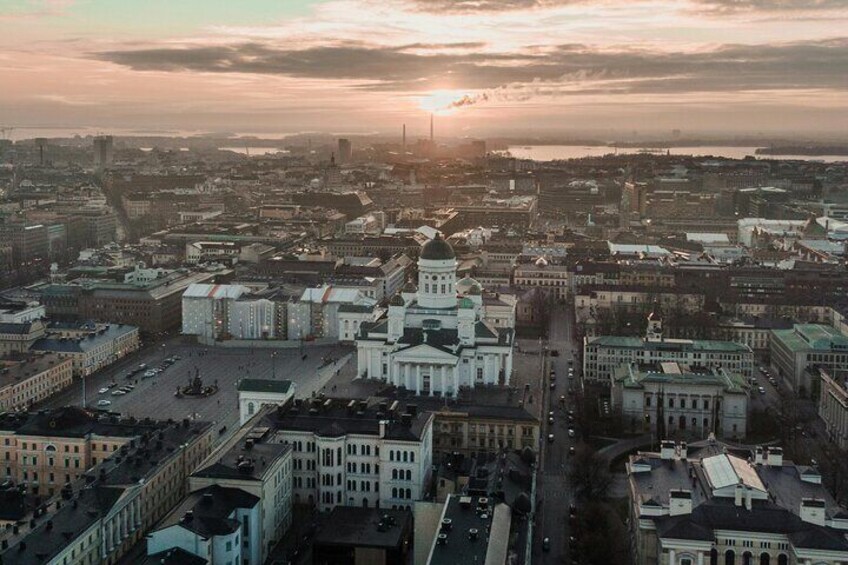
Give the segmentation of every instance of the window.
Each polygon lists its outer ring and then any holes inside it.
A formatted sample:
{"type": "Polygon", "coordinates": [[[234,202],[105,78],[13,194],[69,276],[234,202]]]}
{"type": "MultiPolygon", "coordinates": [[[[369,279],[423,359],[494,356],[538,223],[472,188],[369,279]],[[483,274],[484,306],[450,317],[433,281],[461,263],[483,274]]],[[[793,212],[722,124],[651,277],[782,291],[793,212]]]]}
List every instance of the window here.
{"type": "Polygon", "coordinates": [[[255,407],[253,402],[249,402],[248,405],[248,415],[253,415],[255,407]]]}

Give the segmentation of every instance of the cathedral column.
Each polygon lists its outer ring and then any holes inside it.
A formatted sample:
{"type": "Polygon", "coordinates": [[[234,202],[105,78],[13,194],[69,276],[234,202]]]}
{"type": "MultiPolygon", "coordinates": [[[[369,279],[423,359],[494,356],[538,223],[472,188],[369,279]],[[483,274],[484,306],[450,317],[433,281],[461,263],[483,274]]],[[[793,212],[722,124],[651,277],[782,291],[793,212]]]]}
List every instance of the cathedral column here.
{"type": "Polygon", "coordinates": [[[674,549],[669,549],[669,563],[673,565],[676,565],[676,553],[674,549]]]}
{"type": "Polygon", "coordinates": [[[415,370],[415,385],[416,395],[420,395],[421,385],[421,365],[416,363],[415,370]]]}
{"type": "Polygon", "coordinates": [[[459,365],[455,365],[452,370],[453,390],[453,395],[456,396],[458,395],[459,381],[459,365]]]}
{"type": "Polygon", "coordinates": [[[434,397],[435,391],[436,369],[436,365],[430,365],[429,372],[430,381],[429,384],[429,395],[434,397]]]}
{"type": "Polygon", "coordinates": [[[704,554],[703,552],[699,552],[698,555],[698,565],[704,565],[704,554]]]}
{"type": "Polygon", "coordinates": [[[411,369],[409,363],[404,363],[404,380],[403,385],[407,390],[411,390],[410,376],[411,369]]]}
{"type": "Polygon", "coordinates": [[[440,369],[440,373],[441,391],[442,396],[447,396],[446,381],[446,368],[443,364],[440,369]]]}

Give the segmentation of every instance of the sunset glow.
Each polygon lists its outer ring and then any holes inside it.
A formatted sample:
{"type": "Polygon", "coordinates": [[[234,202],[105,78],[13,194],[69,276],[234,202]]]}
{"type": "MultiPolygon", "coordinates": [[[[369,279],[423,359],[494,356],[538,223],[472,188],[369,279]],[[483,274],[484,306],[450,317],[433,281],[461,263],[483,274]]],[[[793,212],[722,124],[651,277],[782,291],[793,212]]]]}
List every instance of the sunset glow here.
{"type": "Polygon", "coordinates": [[[572,0],[511,0],[479,2],[456,0],[292,0],[285,2],[247,1],[233,5],[187,0],[177,7],[168,2],[13,0],[0,5],[0,20],[8,31],[0,40],[0,66],[5,80],[0,95],[0,124],[140,128],[220,129],[294,131],[304,128],[387,129],[426,111],[449,116],[457,128],[498,130],[507,119],[527,128],[548,128],[555,122],[577,128],[699,128],[836,130],[848,128],[848,37],[848,9],[839,3],[802,0],[775,2],[716,0],[610,0],[599,4],[572,0]],[[534,109],[542,104],[547,109],[543,120],[534,109]],[[450,105],[464,99],[470,102],[454,109],[450,105]],[[656,114],[660,99],[665,111],[656,114]]]}

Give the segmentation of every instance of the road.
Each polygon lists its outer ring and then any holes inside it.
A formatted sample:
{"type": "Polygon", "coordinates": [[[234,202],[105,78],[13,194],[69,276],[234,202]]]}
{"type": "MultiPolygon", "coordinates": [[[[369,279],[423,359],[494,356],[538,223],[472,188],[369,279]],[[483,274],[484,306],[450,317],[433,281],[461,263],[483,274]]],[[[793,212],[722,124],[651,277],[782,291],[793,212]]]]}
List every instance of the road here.
{"type": "Polygon", "coordinates": [[[569,447],[575,445],[575,440],[569,438],[567,412],[572,409],[571,400],[567,393],[568,386],[577,386],[579,368],[576,362],[570,365],[568,361],[572,359],[576,349],[573,340],[573,322],[567,307],[558,305],[552,312],[547,342],[549,353],[556,351],[558,355],[548,354],[544,402],[547,407],[544,413],[543,424],[543,450],[539,489],[541,503],[537,520],[537,539],[534,554],[534,563],[551,564],[561,564],[567,556],[568,522],[568,510],[573,495],[567,481],[566,469],[569,463],[569,447]],[[550,551],[542,551],[541,540],[547,536],[551,541],[550,551]],[[550,388],[550,369],[556,371],[555,388],[550,388]],[[574,366],[575,378],[571,380],[567,378],[569,365],[574,366]],[[549,414],[553,410],[553,424],[549,424],[549,414]],[[552,442],[546,441],[550,433],[555,437],[552,442]],[[565,403],[559,400],[565,395],[565,403]]]}

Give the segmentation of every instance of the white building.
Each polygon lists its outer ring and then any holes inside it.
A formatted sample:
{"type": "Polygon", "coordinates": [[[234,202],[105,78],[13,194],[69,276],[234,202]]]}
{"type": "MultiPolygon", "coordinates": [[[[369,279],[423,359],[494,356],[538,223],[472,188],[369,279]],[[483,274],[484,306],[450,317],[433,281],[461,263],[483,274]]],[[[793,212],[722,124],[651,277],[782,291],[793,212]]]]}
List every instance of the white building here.
{"type": "Polygon", "coordinates": [[[339,338],[339,313],[342,305],[357,305],[373,308],[377,302],[365,296],[359,290],[348,288],[336,288],[332,286],[323,286],[305,290],[298,301],[289,304],[287,310],[287,318],[288,338],[292,340],[323,337],[328,338],[339,338]]]}
{"type": "Polygon", "coordinates": [[[192,284],[187,288],[182,297],[182,334],[187,335],[195,335],[211,339],[219,339],[230,331],[229,316],[230,304],[250,291],[246,286],[236,285],[192,284]]]}
{"type": "Polygon", "coordinates": [[[277,305],[272,301],[265,298],[252,299],[243,297],[229,303],[228,324],[228,333],[236,339],[272,339],[277,338],[277,305]]]}
{"type": "Polygon", "coordinates": [[[711,441],[687,445],[662,440],[660,453],[639,453],[631,455],[626,465],[628,475],[631,543],[634,565],[840,565],[848,561],[848,512],[838,505],[822,483],[822,478],[817,469],[784,461],[781,447],[757,448],[752,452],[740,450],[711,441]]]}
{"type": "Polygon", "coordinates": [[[191,493],[175,508],[147,536],[147,555],[151,556],[175,548],[181,549],[188,553],[205,559],[211,564],[237,563],[246,565],[260,562],[261,548],[259,542],[259,533],[261,529],[260,498],[237,488],[227,488],[213,485],[191,493]]]}
{"type": "Polygon", "coordinates": [[[612,407],[620,409],[624,426],[634,430],[647,429],[655,433],[658,428],[664,430],[665,435],[682,434],[703,439],[712,434],[716,436],[739,439],[746,435],[747,425],[748,388],[743,377],[720,368],[711,370],[692,368],[672,361],[649,366],[625,365],[617,370],[611,384],[612,407]]]}
{"type": "Polygon", "coordinates": [[[662,319],[653,313],[648,318],[647,334],[645,338],[618,336],[584,337],[583,374],[585,379],[593,381],[610,382],[616,370],[623,365],[641,364],[646,365],[667,362],[677,363],[696,369],[716,369],[723,368],[732,373],[740,374],[747,379],[753,375],[753,351],[749,346],[727,341],[676,339],[667,339],[662,336],[662,319]]]}
{"type": "Polygon", "coordinates": [[[457,262],[452,247],[438,235],[422,247],[418,263],[419,270],[418,287],[410,284],[390,299],[388,315],[371,324],[362,324],[357,341],[358,376],[382,380],[421,394],[437,394],[456,395],[460,387],[509,384],[512,371],[514,327],[496,327],[484,319],[482,289],[479,284],[471,284],[466,296],[458,297],[456,276],[457,262]]]}
{"type": "Polygon", "coordinates": [[[198,241],[200,242],[187,243],[185,249],[185,262],[189,264],[194,264],[208,262],[218,262],[231,264],[237,262],[240,251],[239,247],[233,242],[213,241],[198,241]]]}
{"type": "Polygon", "coordinates": [[[829,439],[842,450],[848,449],[848,377],[844,373],[840,375],[834,375],[822,369],[819,373],[821,380],[818,413],[825,425],[829,439]]]}
{"type": "Polygon", "coordinates": [[[254,379],[244,378],[239,381],[238,386],[240,425],[243,425],[256,414],[266,405],[283,405],[295,396],[296,384],[289,380],[278,381],[267,379],[254,379]]]}
{"type": "MultiPolygon", "coordinates": [[[[190,493],[214,486],[230,489],[237,489],[258,499],[258,520],[253,521],[256,516],[251,507],[237,503],[230,505],[235,516],[239,516],[241,520],[238,530],[214,540],[223,543],[224,555],[233,555],[232,562],[250,565],[264,563],[273,547],[282,539],[292,522],[292,448],[272,440],[272,435],[267,428],[244,426],[201,463],[188,480],[190,493]],[[240,536],[242,541],[241,560],[236,560],[233,552],[226,552],[226,544],[240,536]]],[[[230,563],[230,557],[222,561],[210,560],[210,563],[230,563]]],[[[213,543],[213,552],[220,548],[219,542],[217,549],[213,543]]]]}
{"type": "Polygon", "coordinates": [[[421,500],[427,492],[432,466],[433,414],[419,412],[416,406],[408,404],[402,409],[398,402],[370,405],[365,400],[331,399],[316,398],[308,401],[297,400],[270,414],[266,420],[269,426],[277,430],[274,441],[291,445],[294,453],[294,502],[315,504],[320,511],[327,511],[338,505],[390,508],[411,508],[415,500],[421,500]]]}

